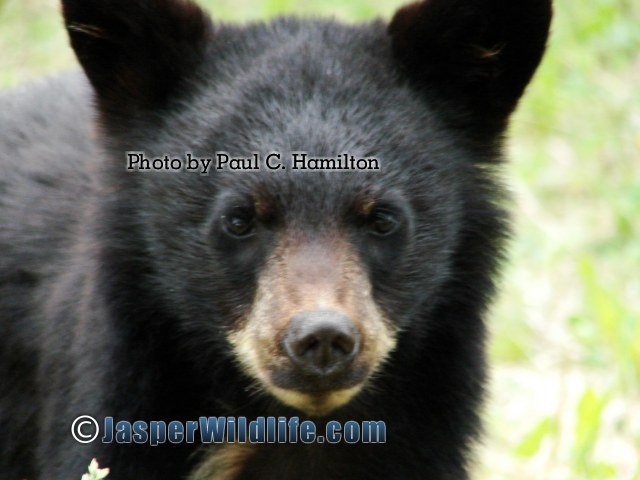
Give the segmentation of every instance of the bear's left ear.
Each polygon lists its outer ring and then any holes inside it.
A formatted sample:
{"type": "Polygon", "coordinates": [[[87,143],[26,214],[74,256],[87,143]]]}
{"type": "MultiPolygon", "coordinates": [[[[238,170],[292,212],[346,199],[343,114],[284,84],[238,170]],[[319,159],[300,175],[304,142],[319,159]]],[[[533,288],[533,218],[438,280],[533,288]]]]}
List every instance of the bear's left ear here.
{"type": "Polygon", "coordinates": [[[103,111],[127,115],[133,111],[148,110],[161,105],[175,90],[180,80],[189,75],[191,71],[201,60],[212,31],[210,19],[199,7],[187,0],[62,0],[63,12],[71,43],[81,64],[98,95],[98,102],[103,111]]]}
{"type": "Polygon", "coordinates": [[[461,103],[463,108],[476,122],[480,119],[501,127],[514,108],[540,61],[545,48],[552,12],[550,0],[426,0],[403,7],[396,13],[388,28],[392,41],[393,54],[413,81],[444,99],[461,103]]]}

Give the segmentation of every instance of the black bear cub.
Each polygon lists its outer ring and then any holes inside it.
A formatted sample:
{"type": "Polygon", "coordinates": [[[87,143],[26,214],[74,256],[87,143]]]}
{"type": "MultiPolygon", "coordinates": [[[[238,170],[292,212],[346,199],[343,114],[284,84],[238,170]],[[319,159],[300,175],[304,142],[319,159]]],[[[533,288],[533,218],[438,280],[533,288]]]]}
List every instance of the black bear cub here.
{"type": "Polygon", "coordinates": [[[485,314],[508,226],[497,175],[507,120],[543,55],[551,14],[550,0],[428,0],[400,8],[391,21],[349,25],[330,20],[281,19],[242,26],[215,23],[189,0],[62,0],[68,35],[84,72],[63,75],[0,94],[0,477],[5,480],[79,479],[94,456],[114,479],[221,480],[270,479],[468,479],[473,443],[478,440],[485,376],[485,314]],[[202,441],[202,417],[240,421],[265,417],[288,423],[312,420],[319,435],[314,441],[264,442],[202,441]],[[379,441],[345,430],[375,423],[379,441]],[[170,440],[151,441],[150,433],[165,421],[170,440]],[[101,435],[89,443],[93,425],[86,415],[96,420],[101,435]],[[343,441],[323,437],[336,424],[343,441]],[[179,425],[198,430],[194,441],[179,425]],[[125,426],[131,424],[134,434],[127,442],[125,426]]]}

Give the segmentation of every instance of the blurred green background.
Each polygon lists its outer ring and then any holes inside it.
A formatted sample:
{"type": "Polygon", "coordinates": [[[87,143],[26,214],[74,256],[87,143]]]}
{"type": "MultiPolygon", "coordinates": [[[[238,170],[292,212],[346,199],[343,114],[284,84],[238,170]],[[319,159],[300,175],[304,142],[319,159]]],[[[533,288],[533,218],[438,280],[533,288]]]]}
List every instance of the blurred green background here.
{"type": "MultiPolygon", "coordinates": [[[[487,437],[479,451],[476,479],[543,480],[602,479],[640,480],[640,89],[640,0],[558,0],[548,54],[512,122],[509,139],[510,163],[504,173],[514,194],[516,229],[509,262],[505,267],[501,292],[491,316],[492,397],[487,406],[487,437]]],[[[56,0],[0,0],[0,88],[75,65],[73,55],[68,47],[56,0]]],[[[332,15],[349,22],[381,16],[388,19],[403,0],[364,1],[312,0],[303,3],[290,0],[211,0],[203,2],[217,19],[240,21],[264,19],[283,12],[332,15]]]]}

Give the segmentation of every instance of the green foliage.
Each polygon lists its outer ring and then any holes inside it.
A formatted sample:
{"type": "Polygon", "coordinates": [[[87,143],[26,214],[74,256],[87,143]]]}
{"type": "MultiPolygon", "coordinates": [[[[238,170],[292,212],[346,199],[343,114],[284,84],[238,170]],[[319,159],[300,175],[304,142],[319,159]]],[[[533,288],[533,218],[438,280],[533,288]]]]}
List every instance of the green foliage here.
{"type": "Polygon", "coordinates": [[[575,430],[575,442],[573,448],[574,459],[576,466],[576,470],[581,473],[588,475],[595,469],[599,471],[603,464],[599,463],[593,464],[592,459],[602,421],[603,412],[607,404],[607,400],[606,396],[599,396],[589,387],[583,394],[578,404],[577,411],[577,420],[575,430]]]}
{"type": "Polygon", "coordinates": [[[580,270],[585,296],[588,315],[585,319],[576,319],[572,325],[583,342],[590,347],[589,351],[598,352],[601,358],[592,359],[604,366],[614,364],[619,366],[618,374],[621,385],[631,393],[638,388],[638,381],[640,377],[640,323],[637,316],[630,312],[626,303],[618,291],[603,284],[596,270],[594,259],[586,256],[580,259],[580,270]]]}
{"type": "Polygon", "coordinates": [[[554,418],[548,417],[542,419],[532,430],[523,437],[519,444],[515,447],[514,452],[517,455],[526,458],[530,458],[539,452],[543,442],[550,436],[556,434],[557,430],[557,423],[554,418]]]}
{"type": "Polygon", "coordinates": [[[107,477],[109,473],[109,468],[100,469],[97,460],[94,458],[91,462],[88,468],[88,473],[86,473],[82,476],[81,480],[101,480],[107,477]]]}
{"type": "MultiPolygon", "coordinates": [[[[523,405],[520,416],[501,421],[505,414],[495,401],[491,416],[497,419],[498,438],[507,438],[519,459],[499,454],[505,478],[542,479],[640,479],[640,421],[631,420],[640,416],[640,133],[640,96],[637,89],[640,79],[640,3],[632,1],[595,0],[586,4],[577,0],[556,1],[556,13],[548,53],[513,122],[509,178],[514,178],[516,233],[502,295],[495,312],[493,358],[496,365],[496,388],[500,406],[507,402],[523,405]],[[501,375],[511,378],[513,369],[528,378],[518,383],[519,390],[508,390],[499,383],[501,375]],[[514,418],[522,423],[514,435],[514,418]]],[[[485,478],[496,478],[495,468],[486,468],[485,478]]]]}

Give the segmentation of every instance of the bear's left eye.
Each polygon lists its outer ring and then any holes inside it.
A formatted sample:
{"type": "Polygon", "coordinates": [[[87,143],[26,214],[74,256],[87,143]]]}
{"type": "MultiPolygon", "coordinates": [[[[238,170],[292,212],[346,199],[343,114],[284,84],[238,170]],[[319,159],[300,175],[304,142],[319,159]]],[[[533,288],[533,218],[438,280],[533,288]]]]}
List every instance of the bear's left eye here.
{"type": "Polygon", "coordinates": [[[255,231],[256,222],[254,213],[249,209],[237,207],[232,209],[228,213],[221,216],[222,228],[226,234],[234,238],[246,238],[252,235],[255,231]]]}
{"type": "Polygon", "coordinates": [[[368,224],[369,230],[371,233],[377,236],[386,236],[396,232],[400,225],[400,221],[396,214],[390,211],[383,209],[377,209],[370,215],[368,224]]]}

